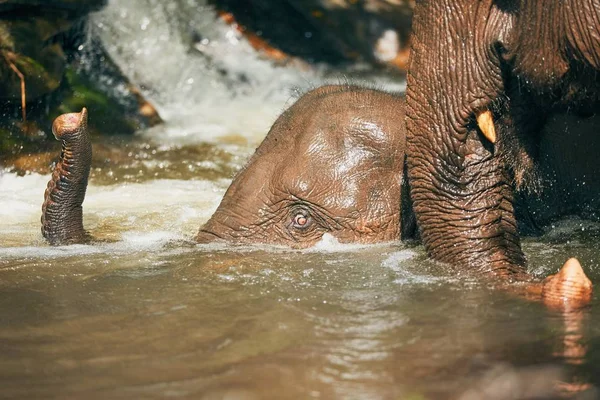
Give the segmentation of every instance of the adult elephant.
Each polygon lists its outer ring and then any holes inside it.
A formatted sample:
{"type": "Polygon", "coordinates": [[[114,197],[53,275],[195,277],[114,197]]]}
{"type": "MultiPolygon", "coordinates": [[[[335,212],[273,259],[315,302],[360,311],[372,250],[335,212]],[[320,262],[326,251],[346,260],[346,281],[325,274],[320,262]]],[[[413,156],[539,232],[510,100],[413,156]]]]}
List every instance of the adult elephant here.
{"type": "Polygon", "coordinates": [[[407,142],[408,170],[414,207],[423,243],[432,258],[457,265],[467,265],[474,270],[512,276],[523,272],[526,262],[521,248],[514,209],[516,191],[534,194],[540,193],[544,186],[537,167],[542,128],[550,115],[559,112],[589,115],[600,111],[600,0],[421,0],[415,9],[407,94],[407,142]]]}

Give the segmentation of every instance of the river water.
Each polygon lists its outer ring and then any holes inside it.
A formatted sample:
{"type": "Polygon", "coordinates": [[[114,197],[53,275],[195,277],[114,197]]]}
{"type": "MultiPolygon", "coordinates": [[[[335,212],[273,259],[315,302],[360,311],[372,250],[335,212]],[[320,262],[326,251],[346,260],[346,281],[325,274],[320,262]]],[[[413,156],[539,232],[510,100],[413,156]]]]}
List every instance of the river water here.
{"type": "MultiPolygon", "coordinates": [[[[142,88],[168,122],[130,138],[115,136],[105,152],[112,156],[94,166],[84,207],[85,226],[101,243],[50,248],[41,238],[39,219],[47,175],[1,173],[0,186],[0,398],[82,398],[307,399],[486,399],[553,398],[553,392],[577,398],[597,398],[600,381],[600,322],[597,295],[590,310],[563,315],[427,260],[421,245],[396,243],[372,246],[340,245],[326,238],[312,249],[297,251],[280,248],[195,245],[189,241],[215,209],[234,174],[240,169],[280,112],[293,101],[295,92],[352,74],[337,75],[296,65],[277,67],[262,59],[229,27],[215,20],[213,12],[200,1],[136,0],[111,4],[94,18],[94,27],[123,70],[142,88]]],[[[570,256],[578,256],[593,282],[600,282],[599,225],[571,218],[540,238],[524,241],[532,272],[543,277],[553,272],[570,256]]],[[[371,77],[369,83],[399,90],[404,83],[371,77]]],[[[101,152],[105,143],[95,143],[101,152]]]]}

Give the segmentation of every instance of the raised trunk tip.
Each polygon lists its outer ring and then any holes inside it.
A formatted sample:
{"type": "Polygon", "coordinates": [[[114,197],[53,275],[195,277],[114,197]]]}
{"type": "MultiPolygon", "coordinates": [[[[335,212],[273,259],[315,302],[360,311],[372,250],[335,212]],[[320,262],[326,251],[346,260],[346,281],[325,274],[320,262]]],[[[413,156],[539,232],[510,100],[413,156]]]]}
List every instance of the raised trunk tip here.
{"type": "Polygon", "coordinates": [[[54,121],[52,127],[52,132],[57,140],[69,139],[70,136],[81,132],[87,130],[88,113],[86,108],[84,107],[80,113],[69,113],[58,116],[54,121]]]}
{"type": "Polygon", "coordinates": [[[551,308],[567,311],[584,307],[590,304],[592,298],[593,286],[580,264],[576,258],[570,258],[563,266],[557,274],[550,276],[543,281],[542,298],[543,302],[551,308]]]}

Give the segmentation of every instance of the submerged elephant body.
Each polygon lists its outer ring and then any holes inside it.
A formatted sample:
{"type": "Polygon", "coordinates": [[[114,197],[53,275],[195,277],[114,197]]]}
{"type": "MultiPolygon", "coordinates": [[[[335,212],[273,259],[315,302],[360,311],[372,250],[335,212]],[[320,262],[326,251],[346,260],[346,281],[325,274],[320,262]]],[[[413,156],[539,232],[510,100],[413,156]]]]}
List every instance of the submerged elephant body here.
{"type": "MultiPolygon", "coordinates": [[[[326,86],[307,93],[279,117],[244,169],[236,176],[215,213],[197,234],[197,242],[225,241],[232,243],[265,243],[300,248],[312,246],[327,233],[341,242],[372,243],[397,240],[411,235],[415,229],[414,220],[407,193],[407,183],[403,176],[405,156],[404,99],[400,96],[353,86],[326,86]]],[[[63,152],[48,187],[43,207],[42,232],[51,244],[67,244],[86,241],[90,238],[83,229],[81,208],[91,162],[86,129],[86,110],[79,114],[67,114],[58,118],[54,125],[55,136],[63,141],[63,152]]],[[[590,303],[592,287],[577,260],[570,260],[557,275],[547,278],[542,284],[524,272],[511,276],[526,285],[510,286],[511,290],[542,300],[551,307],[566,308],[580,307],[590,303]]]]}
{"type": "MultiPolygon", "coordinates": [[[[553,193],[540,162],[540,150],[544,148],[543,126],[554,113],[565,113],[589,116],[600,111],[600,0],[535,1],[529,0],[424,0],[417,4],[414,15],[412,48],[407,90],[407,157],[411,194],[422,240],[430,256],[437,260],[457,265],[467,265],[473,270],[511,276],[525,272],[526,259],[521,249],[515,209],[515,196],[526,196],[534,202],[539,198],[565,197],[565,193],[553,193]]],[[[596,175],[594,163],[587,166],[591,175],[596,175]]]]}

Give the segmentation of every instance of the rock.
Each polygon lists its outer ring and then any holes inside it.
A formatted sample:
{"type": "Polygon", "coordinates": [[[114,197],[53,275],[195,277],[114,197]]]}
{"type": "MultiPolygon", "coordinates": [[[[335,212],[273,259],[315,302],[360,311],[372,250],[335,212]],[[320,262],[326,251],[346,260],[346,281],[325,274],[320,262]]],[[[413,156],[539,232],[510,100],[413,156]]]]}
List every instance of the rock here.
{"type": "Polygon", "coordinates": [[[250,0],[242,2],[235,0],[210,0],[211,4],[218,10],[231,14],[234,21],[243,27],[242,32],[249,32],[259,37],[273,47],[292,57],[298,57],[311,62],[324,62],[334,64],[361,61],[378,65],[384,64],[405,70],[408,58],[408,43],[414,0],[283,0],[276,2],[265,0],[250,0]]]}
{"type": "Polygon", "coordinates": [[[78,111],[85,105],[93,112],[90,122],[91,131],[97,134],[130,134],[139,129],[163,122],[156,110],[127,79],[109,57],[99,40],[88,32],[88,14],[106,5],[106,0],[0,0],[0,162],[6,165],[17,166],[17,170],[34,169],[28,167],[45,158],[36,153],[47,150],[47,142],[54,140],[50,130],[52,120],[59,114],[78,111]]]}
{"type": "Polygon", "coordinates": [[[42,7],[46,10],[50,9],[67,11],[76,14],[86,14],[90,12],[99,10],[107,4],[107,0],[54,0],[50,1],[46,0],[0,0],[0,13],[5,12],[15,12],[15,10],[37,7],[42,7]]]}
{"type": "Polygon", "coordinates": [[[43,17],[39,19],[8,19],[0,20],[0,99],[7,100],[16,100],[20,103],[22,96],[22,84],[25,83],[27,98],[33,100],[58,88],[66,65],[66,57],[60,44],[52,42],[52,38],[72,27],[72,22],[59,17],[51,22],[43,17]]]}

